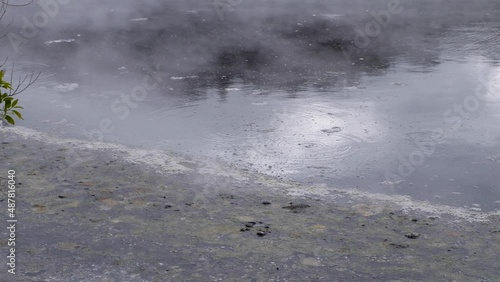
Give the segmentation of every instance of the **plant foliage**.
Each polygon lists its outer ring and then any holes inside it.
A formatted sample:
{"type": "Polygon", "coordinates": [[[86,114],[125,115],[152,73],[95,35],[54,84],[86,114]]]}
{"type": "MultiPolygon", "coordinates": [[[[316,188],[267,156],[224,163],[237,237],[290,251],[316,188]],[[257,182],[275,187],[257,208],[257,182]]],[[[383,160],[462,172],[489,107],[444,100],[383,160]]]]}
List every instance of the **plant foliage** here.
{"type": "Polygon", "coordinates": [[[18,105],[18,99],[14,99],[13,95],[11,94],[12,88],[12,84],[4,79],[5,74],[5,70],[0,70],[0,118],[1,120],[13,125],[15,124],[15,118],[24,119],[18,109],[22,109],[24,108],[18,105]]]}

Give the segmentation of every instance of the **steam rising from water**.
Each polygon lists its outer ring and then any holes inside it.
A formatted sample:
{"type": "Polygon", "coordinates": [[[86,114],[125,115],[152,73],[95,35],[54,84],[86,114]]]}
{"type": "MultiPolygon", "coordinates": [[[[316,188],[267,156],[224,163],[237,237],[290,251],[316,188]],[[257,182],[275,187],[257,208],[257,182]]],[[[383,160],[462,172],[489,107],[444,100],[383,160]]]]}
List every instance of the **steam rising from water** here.
{"type": "MultiPolygon", "coordinates": [[[[96,77],[102,76],[100,72],[112,72],[124,66],[130,71],[141,71],[145,66],[160,63],[163,70],[176,76],[189,75],[199,75],[201,79],[197,81],[195,87],[204,87],[208,84],[214,84],[224,87],[230,80],[241,79],[246,82],[281,87],[285,84],[292,90],[304,84],[315,85],[320,88],[338,83],[337,79],[329,77],[319,83],[316,78],[328,71],[342,70],[353,75],[358,71],[377,73],[387,71],[396,56],[404,56],[417,65],[432,66],[437,61],[438,39],[450,28],[472,22],[494,20],[500,4],[489,1],[437,1],[368,1],[364,0],[350,1],[292,1],[233,1],[237,4],[224,8],[222,18],[213,2],[197,0],[185,1],[72,1],[66,5],[61,5],[57,14],[40,31],[38,35],[21,48],[35,61],[45,56],[45,62],[58,63],[58,67],[66,67],[65,73],[77,77],[89,73],[96,77]],[[400,3],[401,13],[390,15],[389,25],[384,24],[376,37],[360,37],[360,33],[366,33],[366,25],[380,17],[382,21],[390,3],[400,3]],[[356,46],[356,38],[364,46],[356,46]],[[425,49],[419,46],[426,41],[425,49]]],[[[23,16],[30,21],[36,13],[43,10],[37,4],[26,8],[11,9],[9,16],[15,18],[12,31],[21,33],[24,22],[23,16]]]]}

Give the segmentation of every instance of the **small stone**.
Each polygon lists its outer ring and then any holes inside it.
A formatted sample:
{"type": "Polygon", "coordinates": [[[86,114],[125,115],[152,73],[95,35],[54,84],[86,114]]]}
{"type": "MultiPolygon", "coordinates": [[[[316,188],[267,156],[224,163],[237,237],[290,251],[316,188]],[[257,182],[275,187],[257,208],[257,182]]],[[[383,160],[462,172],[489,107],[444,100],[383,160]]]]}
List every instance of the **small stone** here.
{"type": "Polygon", "coordinates": [[[268,233],[264,231],[258,231],[256,234],[260,237],[262,237],[266,235],[268,233]]]}
{"type": "Polygon", "coordinates": [[[256,223],[257,222],[248,222],[244,224],[246,225],[245,226],[250,228],[254,226],[256,223]]]}
{"type": "Polygon", "coordinates": [[[261,203],[264,205],[271,205],[271,202],[265,201],[261,203]]]}
{"type": "Polygon", "coordinates": [[[57,196],[61,199],[67,198],[64,196],[57,196]]]}
{"type": "Polygon", "coordinates": [[[406,237],[410,239],[416,239],[421,235],[418,233],[411,232],[406,234],[405,233],[405,237],[406,237]]]}

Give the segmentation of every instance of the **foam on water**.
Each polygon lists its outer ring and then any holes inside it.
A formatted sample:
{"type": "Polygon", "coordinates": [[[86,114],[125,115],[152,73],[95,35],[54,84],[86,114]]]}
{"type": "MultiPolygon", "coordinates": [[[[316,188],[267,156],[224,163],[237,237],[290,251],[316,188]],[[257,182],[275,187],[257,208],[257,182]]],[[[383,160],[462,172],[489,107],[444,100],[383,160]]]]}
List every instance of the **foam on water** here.
{"type": "Polygon", "coordinates": [[[66,84],[62,84],[54,86],[53,89],[59,92],[71,92],[77,89],[80,86],[76,83],[64,83],[66,84]]]}
{"type": "Polygon", "coordinates": [[[59,39],[57,40],[50,40],[45,42],[46,45],[48,45],[56,43],[70,43],[75,42],[75,39],[59,39]]]}
{"type": "Polygon", "coordinates": [[[70,146],[71,148],[96,150],[97,151],[104,150],[114,152],[120,155],[125,160],[132,163],[138,163],[146,165],[156,169],[159,172],[181,172],[190,171],[191,169],[179,163],[186,162],[186,160],[177,157],[160,150],[155,150],[135,149],[118,144],[107,143],[103,142],[87,141],[76,139],[66,139],[54,137],[35,130],[21,127],[1,127],[0,130],[8,134],[14,134],[24,139],[30,139],[57,145],[66,146],[70,146]]]}
{"type": "Polygon", "coordinates": [[[147,21],[150,19],[146,18],[133,18],[135,19],[130,19],[130,21],[134,22],[147,21]]]}

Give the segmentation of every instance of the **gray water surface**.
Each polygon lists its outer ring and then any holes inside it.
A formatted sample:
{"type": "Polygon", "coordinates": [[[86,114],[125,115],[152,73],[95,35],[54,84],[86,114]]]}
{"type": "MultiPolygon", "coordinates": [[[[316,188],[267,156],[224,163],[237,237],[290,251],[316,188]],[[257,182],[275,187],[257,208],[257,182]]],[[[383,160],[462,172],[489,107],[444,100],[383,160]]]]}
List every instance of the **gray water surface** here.
{"type": "MultiPolygon", "coordinates": [[[[60,7],[60,11],[16,52],[7,39],[2,41],[2,52],[8,53],[18,72],[42,71],[38,83],[21,96],[25,119],[19,125],[62,136],[123,143],[136,147],[164,149],[197,159],[208,158],[238,167],[304,183],[321,184],[349,189],[356,188],[371,192],[408,195],[415,199],[485,211],[499,210],[500,206],[500,95],[498,88],[500,77],[500,4],[493,1],[400,1],[401,11],[382,24],[373,16],[388,12],[389,1],[245,1],[219,10],[209,2],[187,1],[143,1],[99,1],[93,5],[74,2],[60,7]],[[133,91],[146,80],[154,87],[141,94],[133,91]],[[373,28],[373,36],[366,35],[366,28],[370,23],[373,28]],[[360,30],[367,36],[360,40],[360,30]]],[[[8,11],[14,19],[10,31],[23,36],[23,15],[29,20],[42,8],[32,6],[8,11]]]]}

